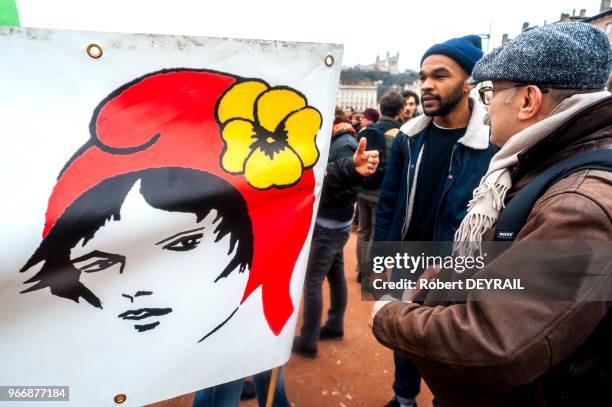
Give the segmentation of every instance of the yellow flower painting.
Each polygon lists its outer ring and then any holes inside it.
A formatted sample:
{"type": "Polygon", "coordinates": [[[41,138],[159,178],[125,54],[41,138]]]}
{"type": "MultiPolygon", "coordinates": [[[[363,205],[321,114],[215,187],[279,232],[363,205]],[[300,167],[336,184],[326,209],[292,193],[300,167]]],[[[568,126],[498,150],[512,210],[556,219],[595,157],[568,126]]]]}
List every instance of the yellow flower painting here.
{"type": "Polygon", "coordinates": [[[293,185],[299,181],[304,171],[314,166],[320,156],[316,144],[316,138],[322,123],[322,116],[316,108],[309,106],[304,95],[290,87],[270,87],[267,83],[257,80],[246,80],[233,85],[222,97],[217,107],[216,116],[220,123],[224,147],[221,159],[221,164],[224,170],[235,175],[243,175],[251,186],[258,189],[281,188],[293,185]]]}

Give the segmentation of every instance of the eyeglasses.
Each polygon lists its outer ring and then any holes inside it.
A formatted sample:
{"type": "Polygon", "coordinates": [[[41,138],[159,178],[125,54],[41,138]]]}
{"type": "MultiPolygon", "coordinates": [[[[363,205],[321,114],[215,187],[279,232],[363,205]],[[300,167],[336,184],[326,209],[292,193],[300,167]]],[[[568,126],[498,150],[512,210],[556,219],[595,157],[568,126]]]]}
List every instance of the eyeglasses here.
{"type": "MultiPolygon", "coordinates": [[[[498,92],[509,89],[516,88],[524,87],[530,85],[530,84],[526,83],[518,83],[511,86],[505,87],[498,87],[494,90],[493,86],[483,86],[478,90],[480,97],[481,102],[486,106],[490,105],[496,93],[500,93],[498,92]]],[[[538,87],[542,93],[547,93],[548,89],[539,86],[532,83],[531,85],[538,87]]]]}

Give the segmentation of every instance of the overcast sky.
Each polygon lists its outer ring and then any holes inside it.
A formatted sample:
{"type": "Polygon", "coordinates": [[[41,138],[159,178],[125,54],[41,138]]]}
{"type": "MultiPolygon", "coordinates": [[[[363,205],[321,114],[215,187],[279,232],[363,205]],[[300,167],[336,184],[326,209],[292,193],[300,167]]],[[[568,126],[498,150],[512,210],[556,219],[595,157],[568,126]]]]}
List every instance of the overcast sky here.
{"type": "MultiPolygon", "coordinates": [[[[524,21],[537,25],[558,20],[561,13],[584,8],[589,16],[599,12],[600,0],[480,0],[466,1],[434,0],[416,1],[412,0],[352,1],[321,0],[113,0],[17,0],[22,26],[87,30],[195,35],[204,36],[272,39],[279,40],[340,43],[345,45],[343,65],[350,65],[372,63],[378,53],[383,57],[388,50],[393,54],[400,51],[400,69],[418,69],[421,54],[431,45],[449,38],[473,33],[480,34],[491,32],[491,48],[500,45],[502,33],[507,33],[512,37],[518,34],[524,21]]],[[[487,41],[483,40],[483,49],[487,49],[487,41]]]]}

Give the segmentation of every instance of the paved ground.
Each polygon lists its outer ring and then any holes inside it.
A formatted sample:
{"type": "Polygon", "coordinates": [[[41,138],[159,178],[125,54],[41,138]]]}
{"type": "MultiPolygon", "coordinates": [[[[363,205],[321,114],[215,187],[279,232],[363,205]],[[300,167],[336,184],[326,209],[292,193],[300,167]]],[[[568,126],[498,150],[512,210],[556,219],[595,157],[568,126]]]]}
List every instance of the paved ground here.
{"type": "MultiPolygon", "coordinates": [[[[354,406],[381,407],[392,397],[393,366],[391,352],[379,344],[372,335],[367,323],[372,306],[372,302],[362,302],[360,296],[360,287],[355,280],[355,248],[356,234],[351,232],[351,236],[345,248],[345,272],[348,280],[349,302],[345,320],[345,338],[341,341],[325,341],[320,344],[318,357],[314,360],[296,356],[291,357],[286,367],[285,377],[288,397],[295,407],[350,407],[354,406]]],[[[193,393],[153,405],[150,407],[187,407],[192,405],[193,393]]],[[[422,391],[418,399],[419,407],[432,407],[431,394],[423,383],[422,391]]],[[[257,407],[256,401],[242,402],[240,407],[257,407]]],[[[325,287],[325,297],[328,298],[327,287],[325,287]]]]}

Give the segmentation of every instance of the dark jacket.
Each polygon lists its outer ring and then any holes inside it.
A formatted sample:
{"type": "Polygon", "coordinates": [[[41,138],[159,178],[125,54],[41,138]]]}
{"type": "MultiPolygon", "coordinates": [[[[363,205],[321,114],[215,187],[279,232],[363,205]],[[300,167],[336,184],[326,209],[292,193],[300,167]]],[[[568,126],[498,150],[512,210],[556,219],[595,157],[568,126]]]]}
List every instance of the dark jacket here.
{"type": "MultiPolygon", "coordinates": [[[[431,118],[423,115],[404,124],[395,138],[382,186],[377,208],[374,241],[402,241],[402,229],[407,230],[412,210],[416,188],[416,182],[428,182],[414,177],[418,172],[419,159],[423,149],[427,126],[431,125],[431,118]]],[[[472,197],[472,192],[478,185],[482,176],[486,173],[490,160],[497,149],[489,143],[489,128],[483,124],[485,110],[477,101],[470,99],[472,114],[465,135],[457,141],[453,151],[447,179],[442,187],[443,191],[438,207],[433,237],[437,241],[452,241],[455,233],[467,211],[467,204],[472,197]]]]}
{"type": "MultiPolygon", "coordinates": [[[[517,300],[511,301],[473,300],[479,294],[471,292],[467,302],[450,305],[433,302],[427,299],[424,307],[414,303],[396,302],[387,305],[375,316],[373,333],[381,343],[403,353],[416,364],[432,391],[443,406],[595,406],[612,405],[612,371],[612,318],[610,301],[575,301],[517,300]]],[[[522,275],[526,286],[538,281],[538,272],[551,269],[551,257],[565,255],[564,251],[545,256],[535,252],[527,261],[521,242],[557,242],[561,244],[573,241],[601,242],[609,247],[612,237],[612,172],[586,169],[572,174],[550,186],[535,204],[514,245],[503,254],[503,261],[493,261],[478,274],[478,278],[496,278],[526,270],[522,275]]],[[[519,162],[513,173],[513,194],[528,185],[529,181],[546,169],[570,156],[591,150],[612,149],[612,97],[607,97],[575,113],[545,138],[519,155],[519,162]]],[[[583,295],[589,295],[603,286],[610,287],[610,250],[589,252],[589,265],[601,280],[586,280],[581,288],[583,295]]],[[[492,238],[493,230],[484,237],[492,238]]]]}
{"type": "Polygon", "coordinates": [[[358,145],[358,143],[352,133],[348,131],[344,131],[332,136],[329,153],[328,162],[324,179],[320,203],[318,213],[318,217],[340,221],[347,221],[351,219],[353,215],[353,211],[357,196],[359,186],[363,180],[363,176],[356,171],[353,162],[353,157],[358,145]]]}
{"type": "MultiPolygon", "coordinates": [[[[401,124],[393,118],[382,114],[377,122],[369,125],[358,134],[358,139],[365,137],[368,139],[367,150],[371,150],[375,149],[379,151],[380,162],[377,171],[376,177],[384,177],[384,173],[389,161],[391,154],[392,144],[398,129],[400,128],[401,124]],[[379,139],[379,143],[370,143],[371,139],[379,139]]],[[[363,184],[358,194],[358,198],[377,203],[380,192],[380,188],[374,189],[366,189],[363,184]]]]}

